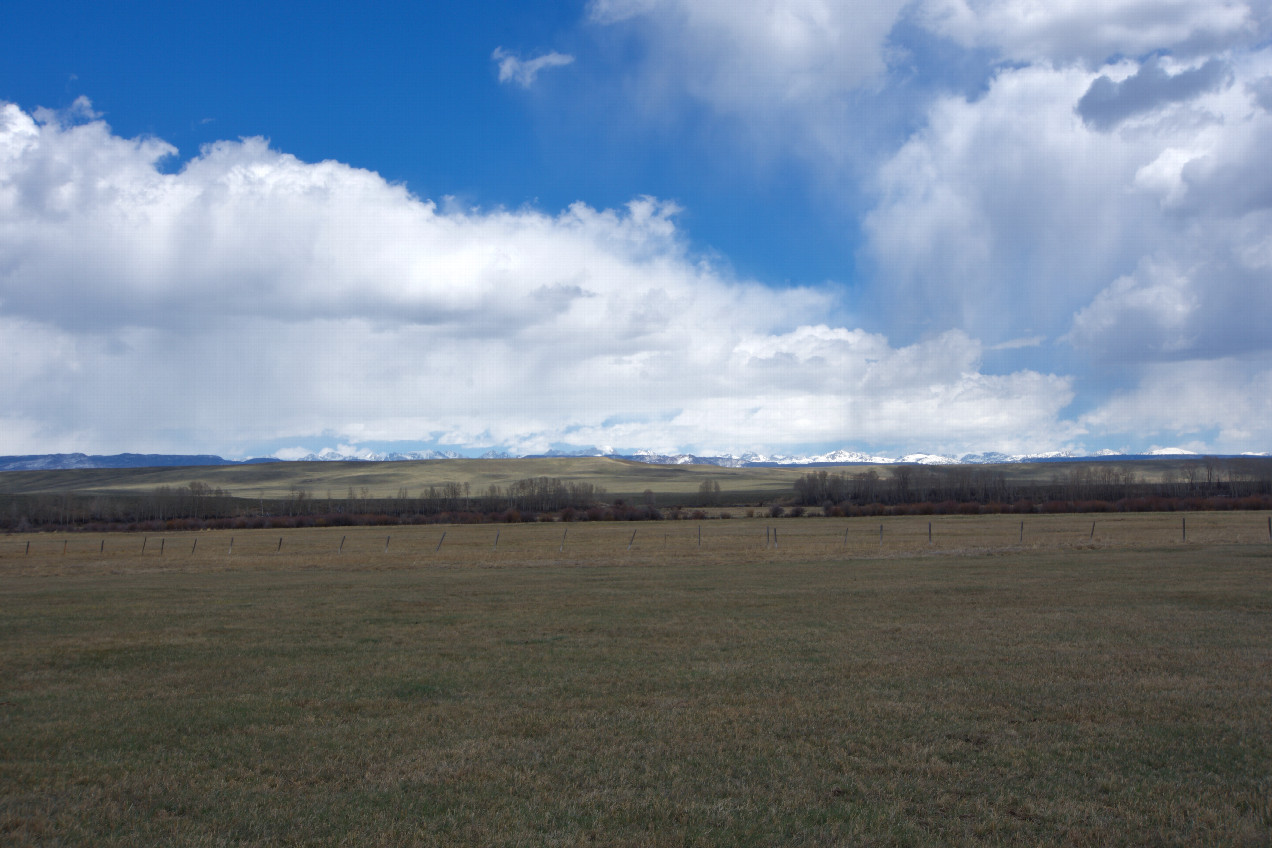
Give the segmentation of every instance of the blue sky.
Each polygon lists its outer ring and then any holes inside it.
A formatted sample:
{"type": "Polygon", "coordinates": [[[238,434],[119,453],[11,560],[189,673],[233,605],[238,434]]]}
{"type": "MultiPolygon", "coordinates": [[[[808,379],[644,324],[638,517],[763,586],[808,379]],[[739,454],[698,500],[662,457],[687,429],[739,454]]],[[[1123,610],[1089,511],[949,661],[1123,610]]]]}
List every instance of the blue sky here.
{"type": "Polygon", "coordinates": [[[847,448],[874,454],[1186,449],[1230,453],[1272,448],[1272,168],[1272,17],[1267,0],[1033,3],[1028,0],[894,0],[863,5],[825,0],[594,0],[576,3],[275,4],[11,3],[0,12],[0,384],[0,453],[153,451],[292,455],[325,447],[536,451],[598,446],[624,450],[801,453],[847,448]]]}

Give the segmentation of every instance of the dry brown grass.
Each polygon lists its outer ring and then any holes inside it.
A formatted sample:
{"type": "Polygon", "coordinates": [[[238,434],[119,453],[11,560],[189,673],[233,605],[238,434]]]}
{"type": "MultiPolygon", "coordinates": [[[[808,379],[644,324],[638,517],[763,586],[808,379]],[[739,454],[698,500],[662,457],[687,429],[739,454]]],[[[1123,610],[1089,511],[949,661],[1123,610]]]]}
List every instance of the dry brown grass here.
{"type": "Polygon", "coordinates": [[[1096,518],[1056,516],[1026,518],[1024,545],[1012,517],[933,518],[933,545],[927,543],[927,518],[887,518],[881,551],[877,520],[719,521],[691,524],[569,525],[540,525],[176,534],[160,537],[107,536],[49,536],[0,539],[0,843],[19,845],[426,845],[1269,844],[1272,822],[1272,554],[1260,514],[1188,516],[1188,544],[1179,543],[1179,515],[1096,518]],[[764,548],[764,527],[778,527],[778,549],[764,548]]]}
{"type": "Polygon", "coordinates": [[[1197,513],[1155,513],[885,517],[877,518],[765,518],[689,521],[386,526],[382,527],[178,532],[145,534],[36,533],[0,536],[0,572],[11,574],[77,573],[84,570],[124,572],[319,567],[397,568],[435,565],[524,566],[587,564],[757,563],[935,556],[1013,555],[1053,550],[1130,550],[1270,542],[1267,512],[1201,512],[1197,513]]]}

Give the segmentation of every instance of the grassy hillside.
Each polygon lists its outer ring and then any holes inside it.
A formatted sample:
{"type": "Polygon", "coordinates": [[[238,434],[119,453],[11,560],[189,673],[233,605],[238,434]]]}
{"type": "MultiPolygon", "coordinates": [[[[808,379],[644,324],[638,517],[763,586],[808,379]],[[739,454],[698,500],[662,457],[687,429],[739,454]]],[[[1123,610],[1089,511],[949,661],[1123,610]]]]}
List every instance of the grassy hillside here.
{"type": "MultiPolygon", "coordinates": [[[[819,468],[797,467],[724,468],[704,465],[654,465],[604,457],[525,459],[463,459],[408,462],[283,462],[267,464],[136,469],[93,469],[0,472],[0,494],[74,493],[85,494],[141,494],[164,486],[175,488],[199,481],[241,497],[282,498],[299,489],[316,498],[344,498],[351,487],[358,493],[366,487],[369,497],[395,497],[403,487],[414,497],[426,488],[450,482],[469,484],[474,495],[493,484],[504,488],[515,481],[536,477],[552,477],[600,486],[613,497],[636,497],[648,489],[665,498],[696,494],[704,479],[719,483],[723,502],[758,501],[788,496],[797,478],[816,470],[853,475],[873,470],[885,479],[895,475],[899,465],[854,465],[819,468]]],[[[1108,462],[1023,463],[986,466],[906,466],[912,473],[950,475],[966,472],[1001,475],[1014,485],[1065,479],[1077,469],[1130,471],[1146,483],[1189,474],[1206,479],[1205,461],[1200,457],[1108,462]]],[[[1213,461],[1210,471],[1221,479],[1234,471],[1263,478],[1272,475],[1272,460],[1264,458],[1213,461]]]]}
{"type": "Polygon", "coordinates": [[[344,497],[349,489],[368,488],[370,497],[393,497],[403,487],[413,495],[421,490],[449,482],[468,483],[475,494],[494,484],[503,487],[521,479],[544,476],[591,483],[616,496],[634,496],[650,489],[658,494],[695,493],[706,478],[718,482],[724,492],[752,492],[774,496],[787,494],[804,469],[772,468],[729,469],[710,466],[662,466],[608,458],[464,459],[409,462],[295,462],[234,466],[138,469],[83,469],[52,471],[0,472],[0,494],[71,493],[147,493],[161,486],[178,487],[197,480],[242,497],[283,497],[298,489],[319,497],[344,497]]]}

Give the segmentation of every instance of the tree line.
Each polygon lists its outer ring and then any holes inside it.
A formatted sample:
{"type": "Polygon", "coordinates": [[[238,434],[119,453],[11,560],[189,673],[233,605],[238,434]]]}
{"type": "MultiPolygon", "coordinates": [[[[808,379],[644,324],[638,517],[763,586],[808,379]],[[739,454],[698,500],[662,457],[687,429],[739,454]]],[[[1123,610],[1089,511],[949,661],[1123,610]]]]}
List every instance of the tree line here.
{"type": "Polygon", "coordinates": [[[821,508],[828,516],[876,513],[881,509],[927,505],[926,511],[951,511],[952,505],[981,507],[978,511],[1084,511],[1267,508],[1272,505],[1272,460],[1259,457],[1205,458],[1163,468],[1153,479],[1117,463],[1086,463],[1061,466],[1044,478],[1018,479],[999,466],[896,466],[887,478],[874,469],[857,472],[810,471],[794,484],[794,503],[821,508]]]}
{"type": "Polygon", "coordinates": [[[394,496],[373,495],[366,487],[348,487],[342,498],[327,490],[323,496],[298,487],[281,497],[242,495],[196,481],[183,486],[163,486],[144,493],[45,493],[25,495],[0,495],[0,530],[17,531],[52,528],[129,529],[198,529],[204,527],[242,528],[276,526],[329,526],[444,521],[468,522],[482,520],[536,520],[541,515],[593,518],[592,510],[601,509],[599,517],[629,517],[622,504],[604,506],[605,490],[591,483],[547,477],[521,479],[503,487],[493,484],[476,494],[470,483],[446,482],[411,492],[401,487],[394,496]]]}
{"type": "MultiPolygon", "coordinates": [[[[393,496],[373,495],[367,488],[349,486],[343,495],[295,488],[280,497],[234,493],[199,481],[135,493],[49,493],[0,496],[0,532],[51,529],[123,530],[333,526],[371,524],[608,520],[702,519],[709,515],[702,508],[739,506],[739,496],[722,490],[717,479],[703,479],[695,494],[659,495],[647,489],[636,504],[609,498],[604,489],[592,483],[541,476],[475,490],[471,483],[450,481],[411,491],[400,487],[393,496]],[[673,498],[676,504],[659,508],[657,501],[673,498]]],[[[1050,474],[1025,477],[999,466],[892,466],[886,475],[873,467],[860,471],[813,470],[797,479],[789,495],[764,502],[770,516],[814,514],[849,516],[893,513],[1166,511],[1184,509],[1272,509],[1272,458],[1204,459],[1154,468],[1152,479],[1118,463],[1079,463],[1059,465],[1050,474]]]]}

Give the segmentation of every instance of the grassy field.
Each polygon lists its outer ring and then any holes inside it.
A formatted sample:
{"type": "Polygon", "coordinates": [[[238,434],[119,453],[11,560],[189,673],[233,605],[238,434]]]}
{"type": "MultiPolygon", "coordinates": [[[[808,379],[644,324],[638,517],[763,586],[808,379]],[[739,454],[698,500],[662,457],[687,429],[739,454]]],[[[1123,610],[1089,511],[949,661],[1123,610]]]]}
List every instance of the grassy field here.
{"type": "Polygon", "coordinates": [[[696,523],[470,526],[105,536],[10,536],[0,542],[0,843],[11,845],[764,845],[949,844],[1270,845],[1272,830],[1272,551],[1265,513],[1187,515],[1152,515],[1096,517],[1036,516],[1021,524],[1014,516],[954,517],[927,518],[708,521],[696,523]]]}
{"type": "MultiPolygon", "coordinates": [[[[597,485],[616,496],[634,498],[649,489],[665,499],[696,495],[704,479],[718,483],[725,502],[754,502],[789,497],[796,480],[812,471],[856,475],[872,469],[886,479],[894,474],[898,466],[780,467],[725,468],[707,465],[656,465],[602,457],[529,459],[466,459],[392,462],[283,462],[247,465],[122,469],[88,469],[45,471],[11,471],[0,473],[0,494],[76,493],[81,494],[147,494],[162,486],[177,488],[199,481],[242,497],[280,498],[300,489],[317,498],[344,498],[349,490],[367,488],[371,497],[394,497],[405,487],[413,497],[428,487],[452,482],[470,484],[475,495],[493,484],[504,488],[519,480],[542,476],[597,485]]],[[[1001,475],[1013,485],[1037,484],[1068,476],[1074,468],[1129,471],[1146,482],[1158,482],[1165,476],[1183,474],[1185,467],[1200,468],[1201,457],[1106,462],[1012,463],[972,468],[1001,475]]],[[[1272,464],[1268,458],[1242,458],[1242,467],[1256,476],[1266,477],[1272,464]]],[[[917,468],[941,474],[950,469],[917,468]]]]}
{"type": "Polygon", "coordinates": [[[344,498],[349,489],[368,489],[371,497],[394,497],[401,487],[417,496],[421,490],[450,482],[469,483],[475,495],[493,484],[504,488],[520,479],[550,477],[596,485],[611,493],[630,497],[651,490],[664,495],[695,494],[704,479],[716,480],[725,491],[755,493],[757,497],[788,497],[796,480],[808,471],[801,468],[725,468],[701,465],[653,465],[607,457],[491,460],[471,459],[388,462],[284,462],[253,465],[128,469],[91,469],[44,471],[15,471],[0,473],[0,493],[15,494],[66,492],[89,493],[148,493],[161,486],[180,487],[197,480],[230,491],[240,497],[282,498],[298,489],[319,497],[344,498]]]}

